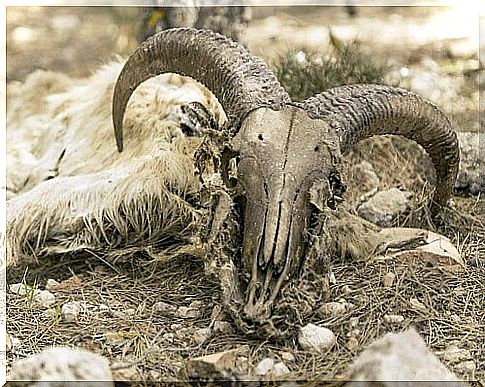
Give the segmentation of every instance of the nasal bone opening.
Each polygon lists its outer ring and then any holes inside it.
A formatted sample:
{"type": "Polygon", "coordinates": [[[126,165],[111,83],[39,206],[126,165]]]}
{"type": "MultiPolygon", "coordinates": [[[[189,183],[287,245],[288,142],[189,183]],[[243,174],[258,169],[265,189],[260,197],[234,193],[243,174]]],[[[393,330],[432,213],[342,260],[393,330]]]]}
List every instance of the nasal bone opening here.
{"type": "MultiPolygon", "coordinates": [[[[281,260],[276,265],[274,260],[275,256],[275,251],[277,243],[277,233],[275,237],[272,255],[272,259],[267,263],[265,268],[260,268],[265,271],[258,274],[259,281],[262,281],[262,285],[257,296],[254,304],[260,307],[264,305],[270,306],[276,298],[284,282],[290,268],[288,255],[289,253],[289,248],[291,229],[291,220],[290,222],[290,227],[288,233],[285,237],[281,260]]],[[[281,213],[281,201],[280,204],[280,209],[278,219],[281,213]]]]}
{"type": "MultiPolygon", "coordinates": [[[[271,257],[270,261],[274,262],[275,255],[277,246],[277,244],[279,233],[281,221],[282,205],[282,201],[280,200],[278,204],[278,208],[277,223],[274,237],[273,241],[273,245],[271,253],[271,257]]],[[[277,269],[276,266],[275,269],[277,269]]]]}

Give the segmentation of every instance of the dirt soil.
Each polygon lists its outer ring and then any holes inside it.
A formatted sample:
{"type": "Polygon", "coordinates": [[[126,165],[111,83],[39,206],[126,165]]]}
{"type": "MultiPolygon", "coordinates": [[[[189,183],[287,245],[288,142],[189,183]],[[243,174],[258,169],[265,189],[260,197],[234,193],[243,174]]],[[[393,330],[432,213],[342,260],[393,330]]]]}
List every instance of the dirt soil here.
{"type": "MultiPolygon", "coordinates": [[[[289,368],[288,380],[345,380],[348,376],[348,365],[365,347],[387,332],[398,332],[414,325],[434,353],[462,379],[485,381],[485,202],[479,197],[455,196],[453,208],[446,211],[440,223],[427,223],[419,191],[415,191],[415,210],[395,224],[435,230],[453,240],[467,264],[465,271],[451,271],[437,264],[425,265],[421,262],[381,261],[335,257],[333,264],[337,283],[331,286],[328,301],[344,300],[351,306],[341,315],[330,317],[315,313],[310,322],[328,327],[337,335],[337,344],[326,354],[317,355],[301,349],[295,339],[280,343],[250,339],[233,329],[216,333],[200,346],[194,338],[197,329],[206,328],[220,301],[218,284],[203,275],[202,264],[184,256],[166,263],[136,258],[129,262],[111,264],[92,252],[46,260],[41,265],[17,268],[8,272],[8,283],[24,283],[43,290],[48,279],[67,280],[56,293],[56,305],[48,309],[32,303],[32,297],[7,293],[7,333],[17,340],[7,355],[7,370],[15,359],[22,358],[53,345],[65,345],[87,348],[105,356],[111,361],[116,379],[146,382],[188,379],[184,365],[187,359],[245,345],[249,346],[248,362],[254,365],[264,357],[288,359],[285,353],[292,353],[294,360],[283,360],[289,368]],[[176,307],[187,306],[198,300],[200,314],[193,317],[181,317],[158,310],[155,303],[164,302],[176,307]],[[74,301],[80,302],[83,308],[76,322],[65,322],[61,317],[60,305],[74,301]],[[466,356],[457,360],[446,356],[446,349],[453,345],[465,350],[466,356]],[[395,285],[389,288],[381,286],[387,272],[396,274],[395,285]],[[399,323],[385,322],[385,314],[398,314],[405,318],[399,323]],[[418,299],[425,308],[416,308],[413,299],[418,299]],[[349,346],[350,338],[357,339],[357,346],[349,346]]],[[[331,39],[343,42],[358,38],[364,51],[389,66],[388,82],[413,89],[439,105],[450,116],[458,131],[479,131],[478,87],[479,61],[477,53],[478,37],[468,31],[471,23],[463,23],[463,9],[436,7],[359,7],[356,17],[350,17],[342,7],[258,7],[253,10],[253,19],[241,39],[254,53],[272,63],[285,49],[309,46],[325,51],[331,39]]],[[[7,7],[7,82],[21,81],[35,69],[55,70],[82,77],[118,55],[127,56],[136,46],[136,32],[139,25],[139,11],[135,8],[81,7],[7,7]]],[[[365,144],[347,159],[351,165],[366,155],[385,185],[417,189],[412,172],[389,177],[389,170],[413,164],[412,155],[406,160],[393,156],[392,164],[381,158],[378,147],[365,144]]],[[[349,181],[349,195],[356,198],[359,189],[349,181]]]]}

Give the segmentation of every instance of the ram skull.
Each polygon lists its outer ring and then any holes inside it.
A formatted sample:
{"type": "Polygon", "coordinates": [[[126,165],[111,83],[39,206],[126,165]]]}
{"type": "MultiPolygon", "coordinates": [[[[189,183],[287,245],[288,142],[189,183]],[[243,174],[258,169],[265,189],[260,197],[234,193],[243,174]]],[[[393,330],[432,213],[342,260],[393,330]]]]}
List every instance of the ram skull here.
{"type": "MultiPolygon", "coordinates": [[[[149,78],[164,73],[175,73],[191,77],[206,86],[217,97],[229,118],[224,130],[229,139],[225,145],[237,159],[236,189],[228,189],[234,200],[240,203],[242,226],[242,247],[239,258],[241,274],[236,275],[243,292],[236,311],[243,320],[264,324],[271,320],[274,305],[289,279],[298,276],[303,263],[312,250],[326,248],[311,241],[309,231],[314,218],[326,208],[333,207],[340,198],[343,186],[339,178],[340,157],[360,140],[376,135],[395,134],[404,136],[420,144],[428,153],[434,164],[437,180],[432,207],[434,212],[449,200],[457,173],[459,158],[457,139],[449,121],[436,106],[410,91],[382,85],[352,85],[333,88],[301,102],[293,102],[266,65],[259,59],[254,57],[241,45],[211,31],[190,29],[173,29],[158,33],[140,45],[128,60],[118,78],[113,97],[113,120],[118,150],[123,150],[123,117],[129,99],[136,87],[149,78]],[[319,197],[318,204],[313,198],[316,191],[319,197]]],[[[228,163],[222,163],[223,174],[227,175],[228,163]]]]}

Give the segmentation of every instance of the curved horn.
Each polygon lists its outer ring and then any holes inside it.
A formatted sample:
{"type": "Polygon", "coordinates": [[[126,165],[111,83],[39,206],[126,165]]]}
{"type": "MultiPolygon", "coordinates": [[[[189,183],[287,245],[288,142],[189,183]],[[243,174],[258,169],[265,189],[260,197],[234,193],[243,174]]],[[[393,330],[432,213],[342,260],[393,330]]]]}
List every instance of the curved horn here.
{"type": "Polygon", "coordinates": [[[394,134],[403,136],[416,142],[426,150],[434,164],[437,180],[437,184],[433,199],[432,211],[435,211],[447,202],[451,195],[458,171],[459,159],[459,150],[457,137],[448,119],[435,105],[414,93],[400,88],[380,85],[349,85],[330,89],[312,97],[300,103],[307,111],[310,117],[324,119],[332,125],[339,135],[341,152],[345,153],[354,144],[366,138],[376,135],[394,134]]]}
{"type": "Polygon", "coordinates": [[[278,110],[291,100],[277,80],[275,76],[260,59],[252,56],[247,49],[225,37],[211,31],[181,28],[163,31],[151,37],[139,46],[125,64],[117,80],[115,87],[112,106],[113,121],[118,149],[121,153],[123,146],[123,117],[130,96],[141,83],[152,77],[169,72],[191,77],[203,84],[215,95],[225,110],[231,129],[237,129],[240,123],[249,112],[258,107],[268,107],[278,110]]]}

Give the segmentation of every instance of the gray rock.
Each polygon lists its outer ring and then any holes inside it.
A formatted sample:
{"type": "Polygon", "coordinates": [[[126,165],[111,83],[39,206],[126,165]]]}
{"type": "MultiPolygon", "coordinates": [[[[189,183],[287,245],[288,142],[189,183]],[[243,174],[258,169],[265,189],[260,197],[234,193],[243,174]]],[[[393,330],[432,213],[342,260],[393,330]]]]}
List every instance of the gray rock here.
{"type": "Polygon", "coordinates": [[[191,307],[180,306],[176,311],[176,315],[177,317],[186,318],[195,318],[199,317],[201,313],[200,312],[199,310],[191,307]]]}
{"type": "Polygon", "coordinates": [[[278,362],[276,363],[275,363],[271,371],[271,376],[275,379],[281,378],[282,377],[290,373],[290,371],[284,362],[278,362]]]}
{"type": "Polygon", "coordinates": [[[211,329],[207,328],[199,328],[201,329],[196,329],[193,334],[192,338],[195,343],[200,344],[204,343],[211,335],[211,329]]]}
{"type": "Polygon", "coordinates": [[[187,360],[185,364],[187,375],[192,378],[210,379],[219,378],[225,378],[230,379],[236,376],[245,376],[246,370],[243,368],[245,363],[242,358],[246,356],[249,350],[248,346],[243,346],[234,349],[216,353],[187,360]]]}
{"type": "Polygon", "coordinates": [[[111,308],[107,305],[105,304],[101,304],[98,306],[98,310],[103,313],[111,313],[111,308]]]}
{"type": "Polygon", "coordinates": [[[47,290],[36,289],[28,285],[21,283],[17,283],[9,285],[10,292],[19,295],[32,295],[32,301],[37,304],[46,307],[50,306],[56,302],[55,297],[52,293],[47,290]]]}
{"type": "Polygon", "coordinates": [[[298,341],[302,348],[307,351],[321,353],[325,352],[331,348],[336,342],[336,338],[333,332],[327,328],[315,325],[310,323],[305,326],[301,328],[298,337],[298,341]]]}
{"type": "Polygon", "coordinates": [[[108,360],[101,356],[84,350],[61,347],[56,347],[45,350],[38,354],[19,360],[13,362],[10,375],[9,380],[18,381],[15,385],[20,386],[41,386],[45,387],[66,386],[68,381],[83,381],[82,385],[91,387],[100,386],[113,386],[112,375],[108,360]]]}
{"type": "Polygon", "coordinates": [[[34,301],[38,304],[42,306],[48,307],[56,303],[56,300],[54,294],[53,294],[47,290],[36,290],[34,296],[34,301]]]}
{"type": "Polygon", "coordinates": [[[329,303],[325,303],[318,309],[318,313],[323,316],[329,317],[333,317],[341,315],[345,313],[349,305],[345,302],[327,302],[329,303]]]}
{"type": "Polygon", "coordinates": [[[411,193],[402,191],[396,188],[392,188],[386,191],[382,191],[377,193],[367,201],[358,207],[357,212],[359,216],[381,227],[390,227],[396,218],[400,215],[408,211],[410,207],[409,200],[411,193]]]}
{"type": "Polygon", "coordinates": [[[171,332],[167,332],[169,333],[165,333],[162,335],[162,339],[166,342],[171,343],[173,343],[175,338],[175,334],[171,332]]]}
{"type": "Polygon", "coordinates": [[[353,336],[349,338],[347,342],[347,349],[348,349],[353,352],[357,350],[359,343],[358,339],[355,337],[353,336]]]}
{"type": "Polygon", "coordinates": [[[140,375],[136,367],[137,366],[124,367],[120,367],[120,366],[125,364],[119,363],[115,363],[112,365],[114,369],[113,372],[113,379],[117,381],[124,381],[129,382],[126,384],[130,384],[132,383],[140,380],[140,375]]]}
{"type": "Polygon", "coordinates": [[[481,193],[485,193],[485,177],[484,170],[485,166],[484,162],[485,148],[485,140],[482,134],[474,132],[459,132],[457,133],[460,146],[460,165],[458,175],[455,184],[455,189],[464,192],[468,192],[474,195],[481,193]]]}
{"type": "Polygon", "coordinates": [[[280,354],[281,358],[286,361],[293,362],[296,360],[294,355],[292,353],[288,352],[285,351],[280,354]]]}
{"type": "Polygon", "coordinates": [[[264,358],[257,364],[253,371],[253,375],[263,376],[270,372],[270,371],[273,367],[275,363],[274,359],[270,358],[264,358]]]}
{"type": "Polygon", "coordinates": [[[427,311],[427,309],[425,305],[420,301],[416,298],[415,299],[414,297],[409,300],[409,305],[410,305],[412,309],[422,311],[427,311]]]}
{"type": "Polygon", "coordinates": [[[470,375],[473,380],[477,367],[475,361],[471,360],[467,360],[457,364],[454,367],[455,371],[459,373],[466,374],[470,375]]]}
{"type": "Polygon", "coordinates": [[[234,332],[234,330],[232,326],[229,322],[225,321],[215,321],[213,326],[214,332],[218,333],[229,334],[233,334],[234,332]]]}
{"type": "Polygon", "coordinates": [[[383,286],[386,288],[390,288],[392,285],[395,279],[396,275],[392,272],[388,272],[384,275],[383,280],[383,286]]]}
{"type": "Polygon", "coordinates": [[[11,293],[19,295],[24,295],[28,292],[27,291],[31,289],[29,286],[22,283],[17,283],[9,285],[9,289],[11,293]]]}
{"type": "Polygon", "coordinates": [[[277,362],[272,358],[264,358],[257,364],[253,371],[253,375],[265,377],[271,379],[277,379],[282,377],[290,372],[287,366],[282,362],[277,362]]]}
{"type": "Polygon", "coordinates": [[[153,304],[153,310],[164,315],[172,315],[176,313],[177,309],[178,308],[170,304],[163,302],[157,302],[153,304]]]}
{"type": "Polygon", "coordinates": [[[204,302],[199,300],[194,300],[196,301],[192,301],[189,305],[189,308],[196,309],[202,309],[204,306],[204,302]]]}
{"type": "Polygon", "coordinates": [[[76,322],[81,311],[81,305],[79,302],[75,301],[73,302],[67,303],[62,306],[61,310],[61,314],[64,321],[69,323],[72,322],[76,322]]]}
{"type": "Polygon", "coordinates": [[[438,353],[439,356],[444,360],[451,363],[457,363],[466,360],[473,359],[470,351],[466,349],[458,347],[456,344],[452,344],[446,347],[444,351],[438,353]]]}
{"type": "Polygon", "coordinates": [[[53,291],[57,289],[59,287],[60,283],[54,279],[48,279],[45,286],[45,290],[53,291]]]}
{"type": "Polygon", "coordinates": [[[351,368],[351,382],[345,386],[371,386],[394,386],[398,380],[405,384],[398,385],[413,386],[417,380],[420,386],[434,387],[437,382],[443,381],[454,382],[448,386],[465,386],[465,384],[459,381],[454,374],[449,371],[427,347],[417,332],[413,328],[398,334],[389,333],[372,344],[355,360],[351,368]]]}
{"type": "Polygon", "coordinates": [[[384,314],[384,321],[391,324],[399,324],[403,322],[404,321],[404,317],[401,315],[390,314],[386,314],[385,316],[384,314]]]}

